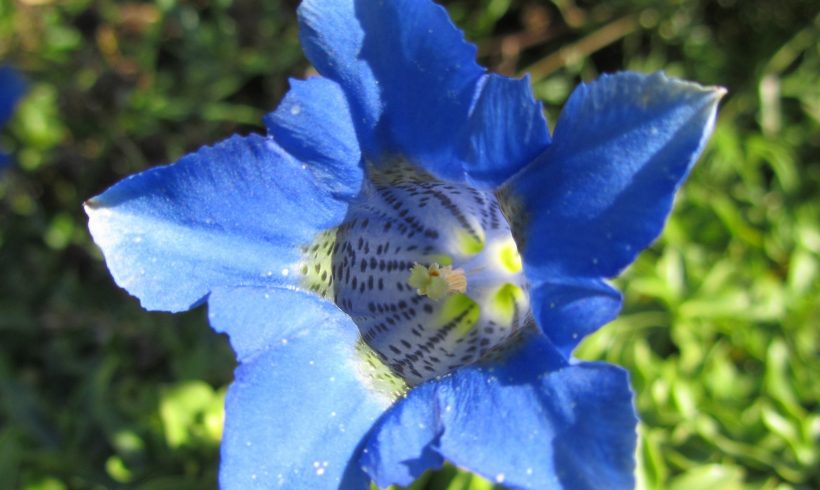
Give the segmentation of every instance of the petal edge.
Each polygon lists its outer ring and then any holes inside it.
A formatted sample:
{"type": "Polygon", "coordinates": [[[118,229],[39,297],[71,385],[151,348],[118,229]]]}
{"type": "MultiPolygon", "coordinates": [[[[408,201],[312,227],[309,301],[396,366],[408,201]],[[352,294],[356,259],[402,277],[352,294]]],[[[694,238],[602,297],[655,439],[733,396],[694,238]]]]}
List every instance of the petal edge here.
{"type": "Polygon", "coordinates": [[[91,235],[102,251],[115,282],[140,300],[144,307],[151,310],[182,311],[201,303],[212,288],[221,286],[256,285],[261,286],[290,285],[298,279],[290,269],[300,258],[299,246],[310,242],[317,232],[338,225],[346,211],[346,202],[334,199],[328,189],[321,186],[302,163],[294,159],[269,139],[253,135],[246,137],[232,137],[212,147],[204,147],[171,165],[153,168],[125,179],[85,203],[91,235]]]}
{"type": "Polygon", "coordinates": [[[660,73],[645,75],[626,72],[608,76],[576,89],[558,120],[552,144],[542,156],[514,177],[506,189],[525,213],[523,258],[531,274],[541,277],[553,276],[614,277],[657,237],[671,208],[674,195],[700,154],[714,124],[717,103],[725,91],[671,79],[660,73]]]}

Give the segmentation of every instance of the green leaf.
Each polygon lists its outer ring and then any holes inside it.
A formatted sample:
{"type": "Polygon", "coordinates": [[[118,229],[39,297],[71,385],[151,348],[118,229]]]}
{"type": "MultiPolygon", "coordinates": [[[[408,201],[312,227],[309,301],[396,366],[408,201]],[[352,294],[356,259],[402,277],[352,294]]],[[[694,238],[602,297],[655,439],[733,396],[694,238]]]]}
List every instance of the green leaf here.
{"type": "Polygon", "coordinates": [[[730,465],[726,465],[711,464],[696,467],[671,480],[666,490],[743,490],[743,472],[740,468],[730,465]]]}

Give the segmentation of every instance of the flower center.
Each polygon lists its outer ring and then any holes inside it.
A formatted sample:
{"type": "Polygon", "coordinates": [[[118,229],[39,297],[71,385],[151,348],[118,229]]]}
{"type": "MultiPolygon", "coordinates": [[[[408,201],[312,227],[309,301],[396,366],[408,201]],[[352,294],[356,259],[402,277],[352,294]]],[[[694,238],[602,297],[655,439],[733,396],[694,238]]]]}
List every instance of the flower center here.
{"type": "Polygon", "coordinates": [[[323,234],[306,252],[302,272],[310,289],[333,300],[358,326],[364,342],[390,371],[411,386],[483,359],[506,348],[526,328],[532,325],[527,286],[515,241],[494,195],[465,185],[443,182],[407,164],[399,163],[386,170],[370,169],[361,194],[351,203],[345,222],[337,228],[323,234]]]}

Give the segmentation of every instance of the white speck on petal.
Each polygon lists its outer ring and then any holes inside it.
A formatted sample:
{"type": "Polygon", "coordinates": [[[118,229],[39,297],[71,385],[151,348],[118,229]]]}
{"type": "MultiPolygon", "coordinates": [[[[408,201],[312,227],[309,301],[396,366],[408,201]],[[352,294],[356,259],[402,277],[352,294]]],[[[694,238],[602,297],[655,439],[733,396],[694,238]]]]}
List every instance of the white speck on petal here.
{"type": "Polygon", "coordinates": [[[290,112],[293,115],[297,115],[301,113],[301,106],[297,104],[296,104],[291,107],[290,112]]]}
{"type": "Polygon", "coordinates": [[[330,414],[331,417],[334,417],[338,414],[334,411],[333,410],[330,414]]]}
{"type": "Polygon", "coordinates": [[[289,270],[287,268],[283,268],[281,271],[281,275],[284,276],[288,276],[289,274],[289,270]]]}
{"type": "Polygon", "coordinates": [[[502,473],[500,473],[496,475],[495,480],[498,483],[503,483],[505,479],[505,475],[502,473]]]}
{"type": "Polygon", "coordinates": [[[418,425],[419,429],[425,429],[425,427],[426,427],[424,423],[419,423],[418,425]]]}
{"type": "Polygon", "coordinates": [[[318,476],[322,476],[325,472],[325,468],[324,468],[321,467],[316,469],[316,475],[318,476]]]}
{"type": "Polygon", "coordinates": [[[288,341],[286,338],[282,338],[284,339],[281,339],[281,343],[284,345],[285,345],[289,342],[288,341]]]}
{"type": "Polygon", "coordinates": [[[532,475],[533,473],[533,469],[531,468],[527,468],[526,470],[526,474],[528,475],[532,475]]]}
{"type": "Polygon", "coordinates": [[[329,381],[331,382],[335,382],[336,378],[334,376],[330,376],[332,377],[329,377],[329,381]]]}

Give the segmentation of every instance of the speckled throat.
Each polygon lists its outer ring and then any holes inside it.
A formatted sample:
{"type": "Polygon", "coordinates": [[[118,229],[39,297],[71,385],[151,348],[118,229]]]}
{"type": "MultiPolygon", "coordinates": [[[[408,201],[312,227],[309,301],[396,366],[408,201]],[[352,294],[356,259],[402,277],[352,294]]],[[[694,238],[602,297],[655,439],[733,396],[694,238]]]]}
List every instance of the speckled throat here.
{"type": "Polygon", "coordinates": [[[410,387],[463,366],[478,362],[503,350],[523,331],[532,326],[528,289],[518,252],[507,220],[501,210],[495,195],[460,184],[443,182],[406,163],[399,162],[382,169],[369,168],[362,192],[351,204],[343,225],[322,234],[307,248],[301,270],[307,288],[333,301],[355,321],[366,345],[372,350],[371,371],[380,372],[373,364],[375,360],[410,387]]]}

